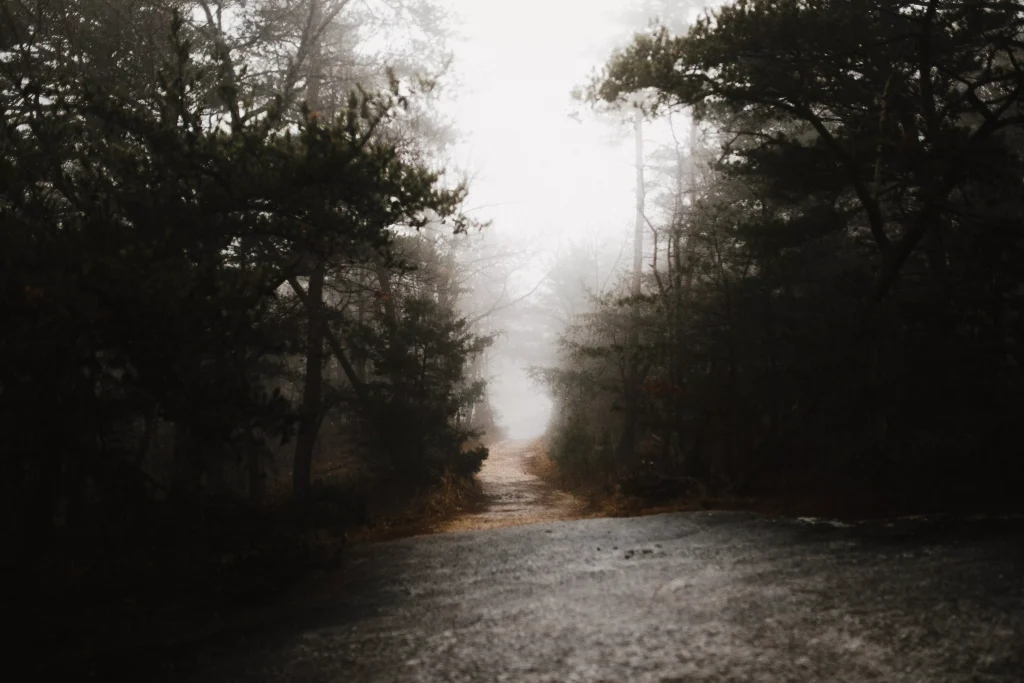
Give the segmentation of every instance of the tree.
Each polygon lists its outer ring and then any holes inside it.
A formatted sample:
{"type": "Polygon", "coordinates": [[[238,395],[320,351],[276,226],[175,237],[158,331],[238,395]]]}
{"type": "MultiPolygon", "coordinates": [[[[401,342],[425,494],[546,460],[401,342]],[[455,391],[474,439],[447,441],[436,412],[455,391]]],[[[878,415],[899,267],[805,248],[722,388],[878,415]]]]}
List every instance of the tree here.
{"type": "Polygon", "coordinates": [[[205,124],[217,106],[217,80],[208,80],[208,62],[193,59],[189,26],[177,15],[168,42],[173,54],[150,95],[129,97],[66,72],[33,45],[48,40],[45,32],[33,32],[3,66],[0,171],[2,178],[4,327],[1,347],[8,360],[2,372],[3,433],[13,522],[32,558],[48,541],[58,500],[80,495],[88,478],[99,483],[108,496],[119,487],[136,496],[158,482],[138,468],[140,444],[116,445],[137,419],[158,416],[176,425],[180,491],[194,494],[201,475],[215,481],[224,452],[256,430],[287,434],[289,406],[263,389],[267,365],[288,346],[271,314],[280,286],[301,274],[306,253],[356,256],[391,243],[390,225],[423,226],[430,220],[462,225],[459,209],[465,189],[443,187],[439,172],[412,160],[376,130],[402,110],[399,93],[353,94],[336,119],[309,114],[295,126],[275,108],[227,129],[205,124]]]}
{"type": "MultiPolygon", "coordinates": [[[[794,492],[828,489],[840,497],[932,497],[927,504],[1007,495],[1023,472],[996,444],[1016,433],[1008,406],[1019,401],[1024,384],[1017,368],[1020,272],[1014,267],[1024,163],[1020,155],[1021,13],[1016,3],[763,2],[751,0],[708,14],[683,36],[657,27],[614,57],[589,94],[610,103],[641,89],[657,92],[653,117],[688,106],[704,122],[710,165],[691,189],[666,183],[664,214],[651,222],[661,248],[642,289],[647,314],[640,320],[641,354],[648,369],[640,406],[640,463],[604,465],[622,485],[649,492],[697,483],[719,489],[794,492]]],[[[613,300],[599,303],[566,338],[567,355],[548,377],[579,396],[577,407],[593,424],[614,400],[615,353],[626,327],[613,300]]]]}
{"type": "Polygon", "coordinates": [[[928,237],[933,247],[930,259],[938,275],[943,250],[940,224],[949,219],[947,204],[955,188],[994,163],[1013,173],[1000,149],[1003,132],[1024,123],[1020,113],[1024,74],[1019,67],[1019,37],[1024,17],[1017,3],[863,1],[848,3],[788,1],[764,2],[755,1],[732,4],[702,18],[685,37],[674,37],[664,28],[641,38],[609,64],[607,76],[595,87],[602,98],[617,98],[621,92],[655,87],[665,103],[693,106],[697,115],[739,123],[739,132],[748,121],[797,126],[760,135],[762,149],[789,150],[829,171],[837,184],[831,191],[847,193],[860,207],[881,261],[874,294],[879,299],[888,293],[904,265],[928,237]]]}

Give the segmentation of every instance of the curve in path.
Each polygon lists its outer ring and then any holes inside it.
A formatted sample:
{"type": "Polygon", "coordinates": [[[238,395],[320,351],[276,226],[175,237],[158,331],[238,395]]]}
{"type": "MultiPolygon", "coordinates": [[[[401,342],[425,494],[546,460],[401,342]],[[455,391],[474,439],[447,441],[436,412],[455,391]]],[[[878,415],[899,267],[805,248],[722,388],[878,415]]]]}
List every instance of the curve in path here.
{"type": "Polygon", "coordinates": [[[507,440],[491,446],[489,455],[478,475],[486,500],[486,508],[482,511],[461,516],[444,525],[440,531],[463,531],[500,528],[583,518],[582,507],[571,494],[554,490],[528,471],[529,458],[540,457],[542,447],[538,441],[507,440]]]}

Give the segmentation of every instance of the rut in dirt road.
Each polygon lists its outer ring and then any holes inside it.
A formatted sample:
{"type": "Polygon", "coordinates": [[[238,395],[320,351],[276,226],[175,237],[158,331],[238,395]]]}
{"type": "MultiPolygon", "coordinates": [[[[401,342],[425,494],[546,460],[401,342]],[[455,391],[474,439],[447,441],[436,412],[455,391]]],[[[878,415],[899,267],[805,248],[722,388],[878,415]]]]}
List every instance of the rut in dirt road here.
{"type": "Polygon", "coordinates": [[[483,529],[491,529],[529,524],[579,519],[583,517],[582,506],[571,494],[555,490],[527,470],[530,458],[542,457],[541,446],[537,441],[521,441],[507,440],[491,446],[489,455],[478,475],[486,500],[486,507],[484,511],[459,517],[443,526],[442,531],[465,531],[483,529]]]}

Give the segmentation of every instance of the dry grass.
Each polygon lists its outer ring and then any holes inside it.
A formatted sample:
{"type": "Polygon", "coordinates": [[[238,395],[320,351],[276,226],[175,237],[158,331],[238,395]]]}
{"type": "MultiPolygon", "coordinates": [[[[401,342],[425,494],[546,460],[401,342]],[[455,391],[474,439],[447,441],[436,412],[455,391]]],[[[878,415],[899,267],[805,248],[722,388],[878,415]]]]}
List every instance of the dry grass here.
{"type": "Polygon", "coordinates": [[[450,473],[446,473],[438,486],[380,504],[371,514],[372,521],[347,533],[347,541],[359,543],[371,543],[437,532],[447,522],[460,515],[469,514],[479,510],[485,505],[485,497],[477,478],[467,479],[458,477],[450,473]]]}
{"type": "Polygon", "coordinates": [[[425,500],[426,510],[432,518],[446,518],[454,514],[460,514],[468,512],[477,507],[482,502],[483,496],[481,485],[476,478],[468,479],[457,477],[450,472],[446,472],[438,489],[432,492],[425,500]]]}
{"type": "Polygon", "coordinates": [[[745,509],[769,512],[770,505],[761,505],[759,510],[758,502],[752,499],[733,497],[712,496],[702,491],[664,501],[653,502],[639,497],[625,495],[618,486],[610,482],[589,481],[569,476],[550,458],[547,441],[541,438],[526,461],[526,469],[552,488],[570,493],[584,504],[584,517],[633,517],[677,512],[719,509],[724,510],[736,510],[745,509]]]}
{"type": "Polygon", "coordinates": [[[534,443],[524,461],[524,469],[529,473],[537,477],[553,488],[567,490],[566,481],[564,475],[550,457],[548,451],[549,446],[546,438],[540,438],[534,443]]]}
{"type": "MultiPolygon", "coordinates": [[[[714,495],[700,490],[667,500],[654,502],[638,497],[625,495],[614,483],[589,481],[568,477],[549,456],[546,443],[540,442],[526,463],[527,470],[549,486],[573,494],[584,506],[584,517],[627,517],[679,512],[711,510],[748,511],[775,517],[815,517],[850,521],[936,512],[940,511],[913,502],[881,497],[877,493],[849,491],[828,492],[824,490],[745,496],[714,495]]],[[[992,513],[1019,512],[1020,507],[994,506],[987,507],[974,504],[964,508],[973,512],[982,511],[992,513]]],[[[955,508],[955,504],[947,503],[946,508],[955,508]]]]}
{"type": "Polygon", "coordinates": [[[620,516],[627,513],[623,513],[625,501],[621,494],[610,493],[605,486],[592,482],[586,482],[570,476],[559,467],[550,456],[548,441],[543,438],[536,442],[525,459],[524,467],[526,471],[541,480],[544,484],[552,489],[568,493],[575,497],[583,507],[582,512],[584,516],[620,516]]]}

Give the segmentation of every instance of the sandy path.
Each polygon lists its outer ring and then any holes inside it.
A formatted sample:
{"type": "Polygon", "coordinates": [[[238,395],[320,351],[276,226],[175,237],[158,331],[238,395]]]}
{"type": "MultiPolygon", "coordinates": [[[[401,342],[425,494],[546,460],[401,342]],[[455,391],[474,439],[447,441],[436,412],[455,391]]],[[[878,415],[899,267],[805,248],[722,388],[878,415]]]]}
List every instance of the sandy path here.
{"type": "Polygon", "coordinates": [[[499,528],[582,518],[581,506],[573,496],[564,492],[553,490],[526,469],[526,459],[536,454],[535,449],[541,447],[534,441],[505,441],[492,445],[478,477],[486,497],[486,508],[481,512],[464,515],[453,520],[442,527],[441,531],[462,531],[499,528]]]}

